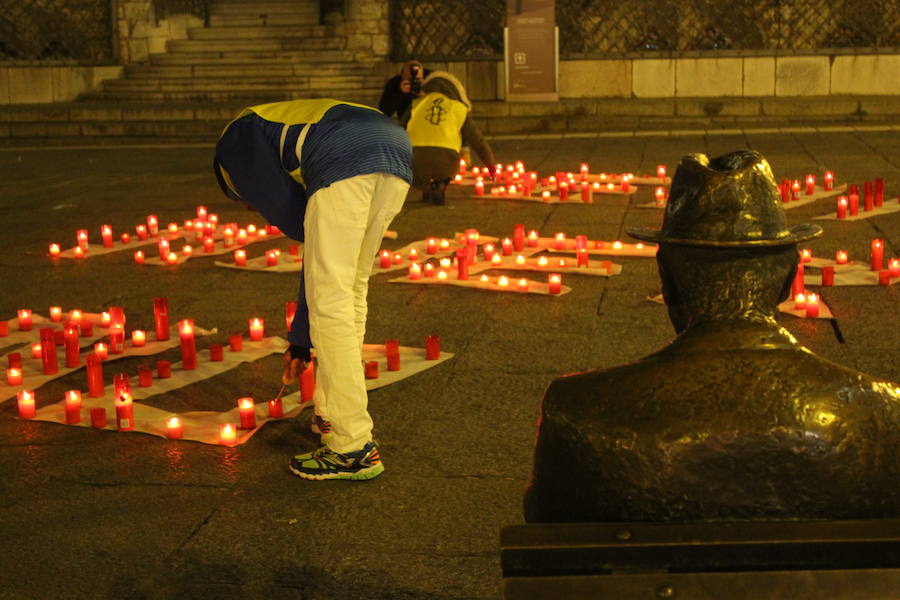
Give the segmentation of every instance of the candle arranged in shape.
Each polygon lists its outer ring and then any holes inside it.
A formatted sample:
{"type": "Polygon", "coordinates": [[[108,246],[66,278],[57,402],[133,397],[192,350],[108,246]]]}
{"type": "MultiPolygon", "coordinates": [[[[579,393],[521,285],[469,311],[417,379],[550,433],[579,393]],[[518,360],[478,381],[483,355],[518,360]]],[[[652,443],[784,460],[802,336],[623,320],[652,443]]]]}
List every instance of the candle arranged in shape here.
{"type": "Polygon", "coordinates": [[[249,397],[239,399],[238,403],[240,422],[240,428],[244,430],[254,429],[256,425],[255,407],[253,399],[249,397]]]}
{"type": "Polygon", "coordinates": [[[64,342],[66,358],[66,368],[72,368],[80,366],[80,353],[78,328],[74,326],[65,328],[64,333],[64,342]]]}
{"type": "Polygon", "coordinates": [[[194,370],[197,366],[196,343],[195,344],[194,324],[192,320],[186,319],[179,322],[180,343],[182,360],[182,368],[186,370],[194,370]]]}
{"type": "Polygon", "coordinates": [[[31,331],[33,322],[32,317],[32,311],[29,309],[18,309],[17,314],[18,320],[17,322],[19,331],[31,331]]]}
{"type": "Polygon", "coordinates": [[[262,341],[264,336],[264,320],[260,318],[254,318],[249,319],[250,341],[262,341]]]}
{"type": "Polygon", "coordinates": [[[12,367],[7,370],[7,384],[10,386],[18,386],[22,384],[22,371],[20,367],[12,367]]]}
{"type": "Polygon", "coordinates": [[[163,297],[153,298],[155,328],[156,338],[159,341],[164,341],[169,339],[170,334],[169,330],[168,307],[168,303],[167,298],[163,297]]]}
{"type": "Polygon", "coordinates": [[[55,331],[51,328],[43,328],[40,330],[41,344],[41,355],[43,370],[43,374],[54,374],[58,372],[58,363],[55,339],[55,331]]]}
{"type": "Polygon", "coordinates": [[[134,429],[133,404],[133,400],[130,392],[121,392],[115,399],[117,429],[120,431],[129,431],[134,429]]]}
{"type": "Polygon", "coordinates": [[[176,417],[171,417],[166,421],[167,435],[168,439],[182,439],[183,435],[183,426],[180,418],[176,417]]]}
{"type": "Polygon", "coordinates": [[[880,239],[873,239],[871,242],[871,270],[876,271],[880,271],[883,266],[884,241],[880,239]]]}
{"type": "Polygon", "coordinates": [[[76,424],[81,422],[82,397],[80,390],[70,390],[65,393],[64,411],[66,424],[76,424]]]}
{"type": "Polygon", "coordinates": [[[230,446],[235,444],[236,440],[236,432],[234,426],[230,424],[226,424],[221,427],[220,434],[220,443],[223,445],[230,446]]]}
{"type": "Polygon", "coordinates": [[[17,393],[17,404],[19,416],[24,419],[32,419],[36,414],[35,398],[33,390],[24,390],[17,393]]]}

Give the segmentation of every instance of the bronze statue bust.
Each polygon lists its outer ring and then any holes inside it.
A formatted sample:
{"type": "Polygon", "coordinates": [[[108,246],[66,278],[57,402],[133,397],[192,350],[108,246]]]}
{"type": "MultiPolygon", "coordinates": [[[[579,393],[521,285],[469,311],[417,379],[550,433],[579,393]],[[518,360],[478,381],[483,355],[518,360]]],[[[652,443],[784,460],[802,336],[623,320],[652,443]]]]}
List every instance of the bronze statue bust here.
{"type": "Polygon", "coordinates": [[[774,320],[777,304],[788,296],[798,260],[796,244],[822,233],[815,224],[787,228],[770,167],[760,154],[742,151],[711,160],[703,155],[686,156],[677,169],[661,230],[632,229],[627,232],[638,239],[659,242],[658,264],[669,315],[679,336],[667,346],[635,363],[560,377],[551,384],[543,400],[532,478],[525,496],[525,517],[528,522],[669,521],[755,519],[875,518],[900,515],[900,387],[827,361],[802,346],[774,320]]]}

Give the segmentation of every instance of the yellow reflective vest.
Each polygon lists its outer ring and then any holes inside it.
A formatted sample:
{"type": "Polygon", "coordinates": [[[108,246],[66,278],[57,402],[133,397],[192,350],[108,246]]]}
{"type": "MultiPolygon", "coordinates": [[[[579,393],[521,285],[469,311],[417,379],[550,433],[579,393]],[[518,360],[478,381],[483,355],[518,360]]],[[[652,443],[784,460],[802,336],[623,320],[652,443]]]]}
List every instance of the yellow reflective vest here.
{"type": "Polygon", "coordinates": [[[460,151],[462,145],[461,130],[468,113],[466,105],[462,102],[450,98],[438,92],[433,92],[412,101],[411,115],[407,125],[407,130],[413,147],[424,146],[448,148],[456,152],[460,151]]]}

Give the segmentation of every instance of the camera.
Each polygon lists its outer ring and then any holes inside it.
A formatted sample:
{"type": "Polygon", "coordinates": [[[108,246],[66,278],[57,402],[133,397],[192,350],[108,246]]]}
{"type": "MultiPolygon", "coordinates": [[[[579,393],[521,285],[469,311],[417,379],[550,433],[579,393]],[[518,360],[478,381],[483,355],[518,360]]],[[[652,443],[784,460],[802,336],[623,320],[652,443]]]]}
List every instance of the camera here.
{"type": "Polygon", "coordinates": [[[422,87],[422,81],[418,78],[420,69],[419,65],[412,65],[410,68],[410,93],[417,94],[421,93],[422,87]]]}

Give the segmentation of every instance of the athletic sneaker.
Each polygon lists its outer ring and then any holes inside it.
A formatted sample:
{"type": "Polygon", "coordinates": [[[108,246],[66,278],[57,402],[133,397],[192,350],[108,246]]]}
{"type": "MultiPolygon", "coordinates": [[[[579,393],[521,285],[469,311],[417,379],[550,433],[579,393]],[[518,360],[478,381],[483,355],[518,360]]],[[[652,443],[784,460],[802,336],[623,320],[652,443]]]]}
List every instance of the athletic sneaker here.
{"type": "Polygon", "coordinates": [[[323,446],[312,452],[295,456],[290,460],[289,469],[296,475],[304,479],[319,480],[334,479],[365,480],[374,478],[381,474],[384,469],[378,448],[374,441],[370,441],[359,451],[342,454],[330,450],[327,446],[323,446]]]}
{"type": "Polygon", "coordinates": [[[315,434],[322,435],[326,435],[332,432],[332,426],[330,422],[318,415],[314,415],[314,417],[310,425],[310,430],[315,434]]]}

